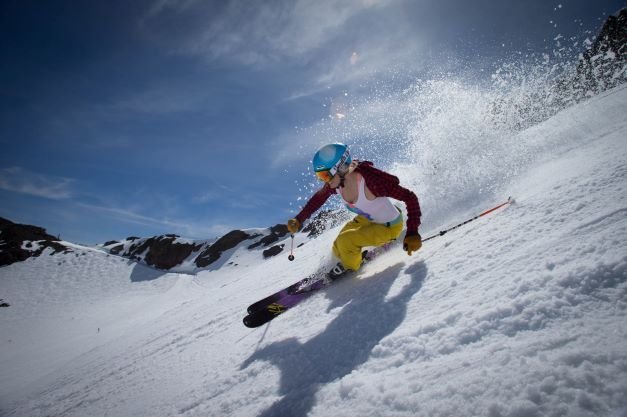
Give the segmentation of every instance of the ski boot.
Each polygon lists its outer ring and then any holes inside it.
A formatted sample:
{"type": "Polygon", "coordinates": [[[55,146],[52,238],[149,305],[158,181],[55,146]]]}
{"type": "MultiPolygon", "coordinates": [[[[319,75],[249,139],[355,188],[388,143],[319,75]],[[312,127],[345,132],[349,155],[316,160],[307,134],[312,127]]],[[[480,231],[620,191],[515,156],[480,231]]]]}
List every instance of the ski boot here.
{"type": "Polygon", "coordinates": [[[339,262],[327,273],[327,277],[332,281],[337,279],[345,275],[348,271],[342,264],[343,263],[339,262]]]}

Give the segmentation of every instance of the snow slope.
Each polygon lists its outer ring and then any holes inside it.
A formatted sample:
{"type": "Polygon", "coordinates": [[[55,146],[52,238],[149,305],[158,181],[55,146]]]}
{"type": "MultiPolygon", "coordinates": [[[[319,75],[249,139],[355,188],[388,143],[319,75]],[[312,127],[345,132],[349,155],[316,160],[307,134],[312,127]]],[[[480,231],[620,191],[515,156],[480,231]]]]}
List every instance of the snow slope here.
{"type": "Polygon", "coordinates": [[[0,295],[13,306],[0,310],[0,370],[0,416],[398,416],[627,416],[627,105],[627,88],[618,88],[569,109],[511,139],[512,152],[526,153],[517,159],[516,175],[499,183],[494,196],[470,199],[455,209],[460,221],[513,195],[516,203],[426,244],[414,257],[394,249],[366,266],[357,278],[339,282],[260,329],[246,329],[240,322],[247,305],[325,263],[336,229],[297,249],[294,263],[281,256],[262,263],[245,249],[230,253],[233,264],[194,275],[161,273],[96,250],[32,259],[0,269],[0,295]]]}

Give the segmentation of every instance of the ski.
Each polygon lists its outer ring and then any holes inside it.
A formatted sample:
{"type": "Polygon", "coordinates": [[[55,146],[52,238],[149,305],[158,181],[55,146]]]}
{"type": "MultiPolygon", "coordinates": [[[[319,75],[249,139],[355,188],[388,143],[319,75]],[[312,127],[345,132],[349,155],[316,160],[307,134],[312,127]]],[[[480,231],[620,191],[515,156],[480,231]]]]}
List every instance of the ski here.
{"type": "Polygon", "coordinates": [[[268,305],[279,301],[283,298],[289,295],[295,295],[315,290],[320,285],[313,285],[317,282],[325,278],[326,273],[319,271],[300,280],[293,284],[270,295],[250,305],[247,309],[247,313],[251,314],[258,310],[262,309],[268,305]]]}
{"type": "MultiPolygon", "coordinates": [[[[247,327],[258,327],[268,322],[307,298],[313,293],[329,285],[335,281],[354,274],[353,272],[349,272],[335,280],[328,279],[326,271],[319,271],[300,280],[293,284],[270,295],[250,305],[247,309],[248,314],[243,321],[247,327]]],[[[364,263],[370,261],[380,254],[388,250],[393,245],[390,243],[364,252],[364,263]]]]}
{"type": "Polygon", "coordinates": [[[249,308],[254,307],[243,320],[244,325],[248,327],[258,327],[270,321],[307,298],[315,292],[346,276],[353,275],[355,272],[349,272],[334,280],[329,279],[324,272],[318,272],[280,291],[253,304],[249,308]]]}
{"type": "MultiPolygon", "coordinates": [[[[305,292],[311,289],[312,285],[313,284],[327,275],[324,271],[319,271],[298,281],[293,284],[274,293],[248,306],[247,313],[251,314],[263,308],[267,305],[271,304],[280,300],[285,296],[305,292]]],[[[387,251],[393,244],[392,242],[387,244],[364,252],[364,263],[372,260],[381,253],[387,251]]]]}

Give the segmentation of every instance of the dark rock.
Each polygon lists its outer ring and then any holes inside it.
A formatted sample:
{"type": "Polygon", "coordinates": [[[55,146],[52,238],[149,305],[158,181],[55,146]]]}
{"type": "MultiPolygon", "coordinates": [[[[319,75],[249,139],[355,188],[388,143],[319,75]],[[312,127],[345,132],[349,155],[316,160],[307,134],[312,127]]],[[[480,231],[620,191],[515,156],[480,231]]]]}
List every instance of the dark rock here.
{"type": "Polygon", "coordinates": [[[124,245],[122,244],[120,244],[118,245],[108,249],[109,251],[109,253],[116,255],[120,254],[120,252],[124,249],[124,245]]]}
{"type": "MultiPolygon", "coordinates": [[[[190,243],[178,243],[173,242],[179,237],[176,235],[166,235],[149,238],[131,245],[122,255],[136,260],[140,260],[143,253],[145,263],[160,269],[170,269],[180,264],[194,252],[200,249],[202,246],[190,243]]],[[[123,244],[110,249],[110,253],[119,254],[123,247],[123,244]]]]}
{"type": "Polygon", "coordinates": [[[180,264],[191,255],[191,253],[200,249],[201,245],[188,244],[184,243],[176,243],[172,242],[177,238],[160,239],[152,246],[145,258],[147,265],[153,265],[160,269],[169,269],[180,264]]]}
{"type": "Polygon", "coordinates": [[[598,93],[613,87],[626,80],[624,70],[627,60],[627,9],[622,9],[616,15],[608,17],[601,29],[599,34],[590,47],[584,54],[577,68],[577,75],[575,81],[583,94],[598,93]]]}
{"type": "Polygon", "coordinates": [[[111,245],[119,243],[118,241],[109,241],[103,244],[105,245],[102,246],[111,246],[111,245]]]}
{"type": "Polygon", "coordinates": [[[270,230],[272,234],[276,234],[280,237],[287,235],[288,233],[287,225],[285,224],[278,224],[276,225],[271,227],[270,230]]]}
{"type": "Polygon", "coordinates": [[[623,70],[627,64],[627,9],[622,9],[615,15],[607,18],[595,40],[591,43],[587,50],[583,52],[574,74],[568,74],[558,80],[550,92],[552,113],[548,113],[548,117],[569,105],[579,102],[593,95],[614,87],[627,81],[627,73],[623,70]]]}
{"type": "Polygon", "coordinates": [[[622,9],[616,15],[608,17],[595,39],[589,44],[588,49],[582,52],[581,58],[574,69],[567,64],[562,67],[568,69],[556,79],[550,82],[546,86],[506,97],[498,97],[491,105],[491,111],[495,121],[515,130],[521,130],[537,124],[546,120],[565,108],[627,81],[627,74],[624,69],[627,65],[627,9],[622,9]]]}
{"type": "Polygon", "coordinates": [[[252,236],[240,230],[233,230],[220,238],[213,244],[200,253],[198,257],[196,258],[195,263],[198,267],[202,268],[207,266],[218,260],[223,252],[233,248],[245,240],[260,236],[258,235],[254,235],[252,236]]]}
{"type": "Polygon", "coordinates": [[[261,246],[266,247],[276,242],[281,238],[288,234],[287,225],[283,224],[278,224],[270,228],[270,234],[264,237],[257,242],[249,246],[248,245],[248,249],[255,249],[261,246]]]}
{"type": "Polygon", "coordinates": [[[31,257],[37,257],[41,255],[46,248],[51,248],[54,254],[61,252],[72,252],[69,248],[61,244],[57,238],[51,235],[47,234],[45,229],[40,227],[30,225],[16,224],[4,218],[0,218],[0,266],[8,265],[17,262],[23,261],[31,257]],[[34,246],[33,242],[37,242],[38,250],[32,250],[24,249],[24,247],[31,248],[34,246]]]}
{"type": "Polygon", "coordinates": [[[245,240],[258,236],[259,235],[250,235],[245,232],[238,230],[233,230],[220,238],[214,243],[210,246],[213,250],[222,252],[233,248],[245,240]]]}
{"type": "Polygon", "coordinates": [[[282,245],[276,245],[270,248],[263,251],[263,255],[264,259],[275,256],[282,252],[284,248],[285,244],[280,244],[282,245]]]}

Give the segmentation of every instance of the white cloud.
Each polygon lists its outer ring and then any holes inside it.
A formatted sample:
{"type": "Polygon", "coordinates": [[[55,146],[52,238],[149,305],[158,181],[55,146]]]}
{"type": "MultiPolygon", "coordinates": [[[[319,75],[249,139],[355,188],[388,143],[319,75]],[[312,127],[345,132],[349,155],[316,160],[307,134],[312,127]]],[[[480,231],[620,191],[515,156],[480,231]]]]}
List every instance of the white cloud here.
{"type": "Polygon", "coordinates": [[[399,33],[388,34],[379,37],[375,40],[369,39],[362,39],[355,47],[352,52],[348,52],[340,59],[333,60],[320,70],[315,79],[316,84],[320,86],[356,84],[364,80],[375,78],[379,74],[385,72],[388,77],[394,77],[394,73],[400,73],[409,74],[423,69],[427,62],[418,58],[422,56],[424,46],[421,39],[407,39],[405,30],[398,27],[399,33]]]}
{"type": "Polygon", "coordinates": [[[336,39],[350,20],[366,12],[375,13],[380,9],[397,0],[364,0],[356,1],[328,0],[312,1],[308,0],[261,2],[253,2],[242,0],[231,0],[223,7],[191,0],[163,0],[154,4],[141,21],[142,29],[152,37],[167,42],[166,37],[177,38],[179,51],[208,56],[210,59],[225,58],[247,64],[264,64],[285,58],[306,57],[336,39]],[[180,28],[175,32],[159,34],[173,22],[188,23],[189,33],[181,34],[180,28]],[[204,18],[201,23],[191,24],[189,22],[200,20],[199,15],[204,18]]]}
{"type": "Polygon", "coordinates": [[[0,170],[0,188],[8,191],[31,195],[56,200],[70,199],[73,194],[71,188],[74,179],[41,174],[24,169],[20,167],[9,167],[0,170]]]}
{"type": "Polygon", "coordinates": [[[232,225],[220,224],[213,224],[209,225],[205,222],[189,221],[166,218],[158,218],[144,215],[125,208],[114,207],[83,203],[77,203],[78,206],[89,210],[96,211],[116,220],[122,222],[144,226],[154,227],[156,226],[170,233],[175,233],[187,238],[208,238],[218,236],[227,232],[233,229],[232,225]]]}
{"type": "MultiPolygon", "coordinates": [[[[142,20],[142,29],[152,39],[163,43],[178,53],[205,57],[209,63],[225,61],[250,68],[270,70],[287,80],[286,85],[300,85],[299,89],[286,94],[287,101],[322,93],[329,88],[343,88],[348,85],[356,85],[378,74],[391,71],[410,72],[420,70],[431,63],[426,62],[425,55],[434,41],[432,24],[427,24],[428,14],[415,12],[420,6],[403,0],[359,0],[346,2],[341,0],[283,0],[268,2],[259,1],[231,0],[218,6],[214,3],[191,0],[162,0],[154,5],[142,20]]],[[[429,7],[426,3],[422,11],[429,7]]]]}

